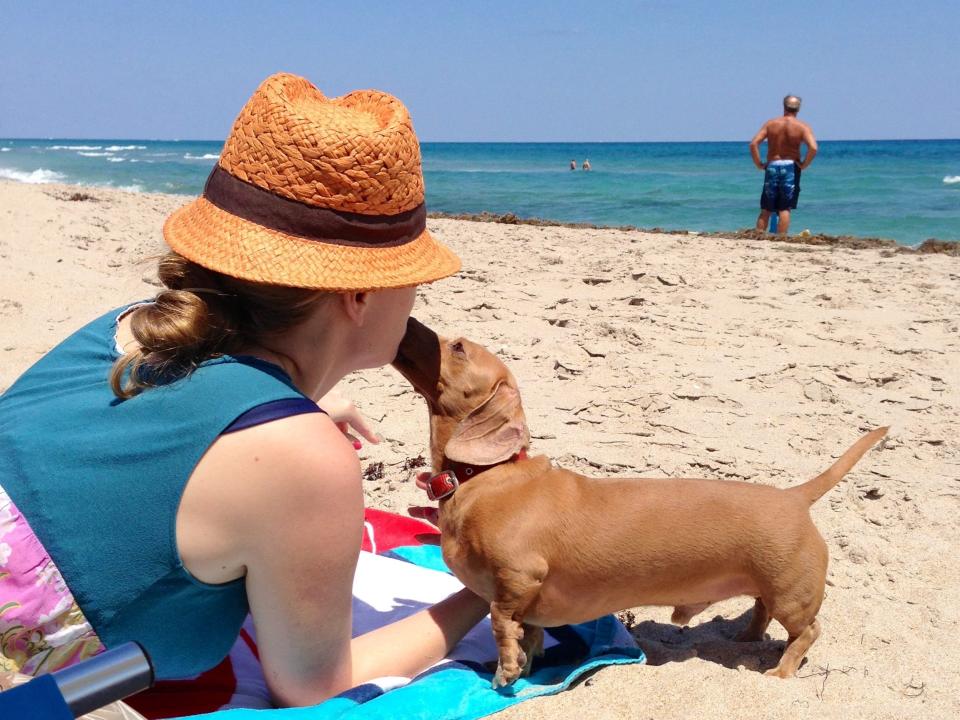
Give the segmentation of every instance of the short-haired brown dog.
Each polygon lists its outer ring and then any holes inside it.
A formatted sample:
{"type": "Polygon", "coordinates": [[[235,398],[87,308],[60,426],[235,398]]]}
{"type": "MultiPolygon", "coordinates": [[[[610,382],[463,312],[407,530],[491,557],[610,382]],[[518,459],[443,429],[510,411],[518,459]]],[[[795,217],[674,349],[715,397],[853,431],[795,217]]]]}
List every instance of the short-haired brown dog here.
{"type": "Polygon", "coordinates": [[[411,317],[393,365],[428,402],[434,495],[441,495],[455,486],[445,471],[453,471],[463,485],[438,501],[443,558],[459,579],[474,592],[490,601],[492,625],[499,651],[499,663],[493,686],[509,685],[528,669],[542,646],[542,628],[586,621],[611,612],[642,605],[674,606],[673,622],[683,624],[714,602],[741,595],[756,598],[752,620],[738,640],[761,640],[772,617],[785,627],[790,638],[778,665],[766,674],[792,677],[821,629],[816,617],[823,599],[828,556],[826,544],[810,519],[809,506],[835,485],[887,431],[884,427],[863,436],[826,471],[802,485],[784,489],[742,482],[705,479],[591,478],[553,466],[546,456],[526,457],[529,434],[515,379],[505,365],[485,348],[462,338],[448,341],[411,317]]]}

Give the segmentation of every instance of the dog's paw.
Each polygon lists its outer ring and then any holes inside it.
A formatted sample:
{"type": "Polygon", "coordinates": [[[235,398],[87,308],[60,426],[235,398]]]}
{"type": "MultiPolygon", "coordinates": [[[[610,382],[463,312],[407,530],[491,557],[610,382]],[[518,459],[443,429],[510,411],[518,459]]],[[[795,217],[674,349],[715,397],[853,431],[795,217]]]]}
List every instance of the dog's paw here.
{"type": "Polygon", "coordinates": [[[517,666],[509,670],[504,669],[503,664],[498,664],[497,670],[492,680],[492,686],[495,690],[512,685],[520,675],[520,668],[517,666]]]}

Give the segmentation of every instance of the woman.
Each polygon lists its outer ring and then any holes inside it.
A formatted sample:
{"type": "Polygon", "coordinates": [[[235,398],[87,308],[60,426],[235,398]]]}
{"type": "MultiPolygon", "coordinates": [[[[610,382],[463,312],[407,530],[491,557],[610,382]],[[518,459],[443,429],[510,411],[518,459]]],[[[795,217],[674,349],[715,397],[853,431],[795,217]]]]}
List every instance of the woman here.
{"type": "Polygon", "coordinates": [[[363,505],[358,457],[336,421],[316,406],[341,377],[354,370],[381,366],[393,360],[419,285],[457,272],[460,260],[426,232],[419,148],[406,108],[390,95],[366,90],[329,101],[304,78],[276,74],[261,85],[240,113],[201,197],[172,214],[163,229],[172,251],[158,267],[164,290],[153,300],[113,311],[72,335],[24,374],[0,399],[0,662],[32,674],[53,670],[130,639],[145,645],[161,678],[186,677],[214,666],[226,655],[248,610],[256,625],[260,657],[269,688],[279,705],[311,705],[376,676],[411,676],[440,659],[489,610],[482,600],[464,590],[426,611],[351,640],[351,586],[361,541],[363,505]]]}

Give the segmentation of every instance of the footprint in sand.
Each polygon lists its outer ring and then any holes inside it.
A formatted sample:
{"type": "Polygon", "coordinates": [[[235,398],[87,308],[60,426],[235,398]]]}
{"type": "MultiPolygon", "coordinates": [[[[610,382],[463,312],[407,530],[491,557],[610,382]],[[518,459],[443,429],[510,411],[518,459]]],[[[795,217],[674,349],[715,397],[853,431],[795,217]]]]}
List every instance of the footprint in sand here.
{"type": "Polygon", "coordinates": [[[19,314],[22,312],[22,305],[20,302],[13,300],[4,298],[0,298],[0,315],[5,316],[9,316],[19,314]]]}

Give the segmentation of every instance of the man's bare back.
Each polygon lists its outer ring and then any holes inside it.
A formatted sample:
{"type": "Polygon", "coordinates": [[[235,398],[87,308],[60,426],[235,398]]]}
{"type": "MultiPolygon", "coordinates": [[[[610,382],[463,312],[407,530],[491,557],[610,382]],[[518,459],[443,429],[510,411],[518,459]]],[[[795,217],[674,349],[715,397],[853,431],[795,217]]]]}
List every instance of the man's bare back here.
{"type": "Polygon", "coordinates": [[[789,116],[782,116],[770,120],[766,123],[767,131],[767,161],[789,159],[800,162],[800,146],[805,140],[806,133],[812,133],[808,125],[795,117],[789,116]]]}
{"type": "Polygon", "coordinates": [[[761,197],[761,210],[756,223],[757,230],[766,231],[771,213],[776,212],[778,221],[777,231],[781,234],[787,234],[790,223],[790,211],[796,208],[800,190],[800,173],[811,164],[818,151],[816,140],[810,126],[796,117],[802,103],[798,96],[788,95],[783,99],[784,115],[767,121],[750,141],[750,152],[756,168],[765,171],[764,188],[761,197]],[[760,157],[760,145],[767,140],[767,157],[764,163],[760,157]],[[807,144],[806,158],[801,159],[801,144],[807,144]]]}
{"type": "MultiPolygon", "coordinates": [[[[795,160],[803,170],[812,162],[813,156],[816,152],[817,145],[811,127],[794,115],[786,114],[767,121],[751,142],[751,150],[758,149],[763,140],[767,140],[767,163],[777,160],[795,160]],[[803,142],[808,146],[808,155],[806,160],[801,160],[800,152],[803,142]]],[[[754,157],[755,162],[759,168],[763,170],[764,165],[759,162],[759,153],[755,152],[754,157]]]]}

